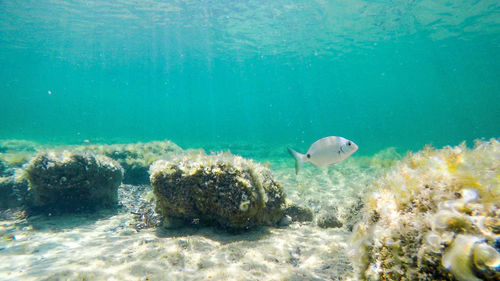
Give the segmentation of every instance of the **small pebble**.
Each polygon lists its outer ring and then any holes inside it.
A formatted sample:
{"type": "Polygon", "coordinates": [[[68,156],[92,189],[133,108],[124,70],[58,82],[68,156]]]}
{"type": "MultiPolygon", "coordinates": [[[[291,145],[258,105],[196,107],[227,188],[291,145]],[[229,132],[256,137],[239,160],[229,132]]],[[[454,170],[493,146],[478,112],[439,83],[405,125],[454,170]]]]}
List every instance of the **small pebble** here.
{"type": "Polygon", "coordinates": [[[292,218],[288,215],[286,215],[280,220],[279,225],[280,226],[286,226],[290,225],[291,221],[292,223],[292,218]]]}
{"type": "Polygon", "coordinates": [[[127,236],[131,235],[135,233],[133,230],[127,230],[123,231],[119,234],[126,236],[127,236]]]}

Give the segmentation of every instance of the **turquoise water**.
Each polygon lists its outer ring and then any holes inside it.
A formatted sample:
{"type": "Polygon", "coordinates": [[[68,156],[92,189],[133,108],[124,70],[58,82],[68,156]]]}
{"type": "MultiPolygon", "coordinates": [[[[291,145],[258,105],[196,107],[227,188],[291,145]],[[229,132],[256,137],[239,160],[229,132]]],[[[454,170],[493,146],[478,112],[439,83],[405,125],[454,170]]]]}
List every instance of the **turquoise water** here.
{"type": "Polygon", "coordinates": [[[475,149],[426,150],[401,160],[407,150],[417,151],[427,144],[442,146],[500,137],[500,0],[72,0],[0,0],[0,280],[328,280],[415,279],[417,272],[427,279],[494,279],[498,276],[498,208],[500,204],[499,141],[479,142],[475,149]],[[186,225],[169,224],[172,214],[159,215],[159,203],[168,200],[199,201],[199,205],[211,205],[212,189],[217,191],[216,209],[231,201],[238,215],[254,205],[286,195],[286,211],[295,209],[300,219],[285,215],[268,227],[258,227],[237,235],[216,227],[204,227],[213,220],[187,217],[186,225]],[[309,163],[296,175],[293,159],[287,153],[286,146],[303,153],[316,140],[329,135],[345,137],[360,146],[358,152],[341,164],[318,169],[309,163]],[[178,185],[194,185],[169,198],[153,197],[151,190],[165,189],[147,171],[164,169],[164,176],[173,174],[168,163],[157,159],[168,159],[183,170],[194,160],[193,169],[175,179],[178,185]],[[111,209],[79,213],[94,206],[74,203],[104,201],[80,195],[100,190],[122,166],[124,173],[122,184],[114,182],[111,209]],[[229,155],[203,156],[197,148],[224,150],[255,160],[248,168],[245,161],[229,155]],[[54,198],[54,206],[75,207],[76,213],[56,212],[35,197],[54,198]],[[269,183],[282,184],[283,192],[262,193],[269,183]],[[450,268],[443,256],[455,251],[450,268]],[[213,157],[229,160],[215,167],[213,157]],[[202,197],[193,188],[205,186],[202,197]],[[258,188],[249,198],[245,194],[250,188],[258,188]],[[173,142],[138,143],[165,139],[173,142]],[[202,180],[194,168],[208,175],[202,180]],[[268,175],[261,164],[273,170],[268,175]]]}
{"type": "Polygon", "coordinates": [[[295,1],[287,0],[265,1],[124,1],[0,0],[0,139],[14,138],[56,143],[109,142],[128,142],[169,139],[183,147],[226,148],[233,144],[291,145],[303,151],[317,138],[338,134],[354,141],[360,146],[359,154],[370,154],[387,147],[416,151],[429,142],[437,147],[480,138],[498,137],[500,109],[500,4],[497,0],[427,1],[295,1]]]}

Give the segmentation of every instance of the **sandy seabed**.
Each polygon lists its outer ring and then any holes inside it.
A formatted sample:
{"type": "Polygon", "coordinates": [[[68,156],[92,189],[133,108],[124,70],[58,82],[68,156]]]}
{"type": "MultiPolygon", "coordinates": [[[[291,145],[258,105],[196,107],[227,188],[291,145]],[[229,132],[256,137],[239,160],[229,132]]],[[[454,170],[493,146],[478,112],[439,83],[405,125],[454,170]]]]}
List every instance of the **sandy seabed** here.
{"type": "Polygon", "coordinates": [[[342,280],[351,274],[352,267],[347,254],[349,250],[349,233],[348,220],[352,216],[353,208],[370,187],[371,182],[390,167],[393,162],[390,151],[381,156],[352,158],[339,165],[321,169],[317,169],[309,165],[296,177],[293,168],[293,160],[288,158],[270,160],[270,165],[279,181],[283,184],[288,199],[311,208],[316,214],[331,213],[344,221],[344,228],[320,228],[314,223],[294,223],[285,227],[260,227],[241,234],[230,234],[218,228],[192,226],[178,229],[153,228],[136,230],[137,219],[127,206],[95,213],[58,216],[41,215],[22,219],[4,219],[0,221],[0,280],[342,280]]]}

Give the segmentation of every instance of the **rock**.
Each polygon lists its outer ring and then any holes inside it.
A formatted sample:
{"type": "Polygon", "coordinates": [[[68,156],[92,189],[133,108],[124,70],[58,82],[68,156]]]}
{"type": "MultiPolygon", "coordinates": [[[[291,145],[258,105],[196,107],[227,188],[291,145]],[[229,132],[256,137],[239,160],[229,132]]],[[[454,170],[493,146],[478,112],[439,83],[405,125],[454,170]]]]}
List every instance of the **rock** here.
{"type": "Polygon", "coordinates": [[[317,216],[316,224],[320,227],[323,228],[338,228],[343,226],[343,223],[335,216],[337,215],[328,212],[324,212],[317,216]]]}
{"type": "Polygon", "coordinates": [[[281,226],[286,226],[290,225],[291,222],[292,224],[293,219],[288,215],[284,215],[280,220],[278,225],[281,226]]]}
{"type": "Polygon", "coordinates": [[[161,159],[171,158],[173,155],[182,153],[182,149],[174,143],[170,141],[154,141],[150,142],[144,143],[141,142],[129,144],[92,145],[73,146],[69,149],[80,152],[90,152],[96,154],[104,155],[118,162],[124,168],[124,175],[123,182],[127,184],[149,184],[149,177],[148,170],[151,164],[155,161],[161,159]]]}
{"type": "Polygon", "coordinates": [[[169,161],[161,160],[154,163],[150,169],[151,181],[156,199],[156,208],[158,213],[166,218],[181,219],[189,224],[195,221],[201,224],[214,224],[231,229],[244,229],[259,225],[276,225],[283,216],[285,205],[285,197],[282,186],[274,179],[270,170],[264,166],[228,153],[222,153],[214,155],[191,155],[169,161]]]}
{"type": "Polygon", "coordinates": [[[500,250],[497,243],[500,237],[500,142],[494,138],[489,141],[477,141],[474,149],[466,148],[465,143],[455,147],[448,147],[438,150],[428,147],[414,154],[410,153],[388,173],[377,180],[372,188],[373,192],[365,199],[363,210],[363,218],[353,229],[350,252],[356,275],[355,280],[500,280],[500,250]]]}
{"type": "Polygon", "coordinates": [[[36,152],[42,145],[29,141],[21,140],[2,140],[0,143],[0,162],[2,162],[5,168],[3,169],[7,170],[15,168],[20,168],[24,164],[30,160],[36,152]]]}
{"type": "MultiPolygon", "coordinates": [[[[41,145],[33,142],[18,140],[5,140],[0,142],[0,162],[3,162],[5,169],[14,168],[18,168],[29,161],[38,151],[50,148],[59,151],[68,150],[80,153],[84,153],[89,152],[95,155],[103,155],[117,161],[124,169],[124,173],[123,182],[131,184],[149,184],[149,177],[148,170],[150,165],[155,161],[161,159],[167,159],[172,157],[172,155],[187,153],[174,143],[168,140],[162,141],[155,141],[143,143],[142,142],[126,144],[96,144],[56,146],[41,145]]],[[[0,176],[1,174],[1,164],[0,166],[0,176]]]]}
{"type": "Polygon", "coordinates": [[[312,221],[314,216],[313,211],[309,208],[307,207],[294,204],[289,204],[291,205],[286,208],[284,215],[286,215],[290,217],[292,221],[304,222],[307,221],[312,221]]]}
{"type": "Polygon", "coordinates": [[[363,200],[359,196],[356,201],[354,203],[347,207],[347,209],[341,217],[343,222],[344,222],[344,225],[348,231],[352,231],[354,225],[360,221],[362,220],[363,214],[362,210],[364,206],[363,200]]]}
{"type": "Polygon", "coordinates": [[[13,152],[11,151],[18,152],[22,151],[29,152],[35,152],[39,149],[41,145],[37,143],[31,141],[21,140],[4,140],[0,141],[0,153],[13,152]]]}
{"type": "Polygon", "coordinates": [[[0,153],[0,159],[4,164],[5,170],[22,167],[22,165],[28,162],[35,154],[35,152],[27,151],[9,151],[5,153],[0,153]]]}
{"type": "Polygon", "coordinates": [[[39,153],[25,165],[26,176],[29,182],[30,190],[33,198],[32,207],[68,211],[73,211],[87,209],[94,209],[100,207],[113,207],[117,202],[117,191],[122,179],[123,171],[119,164],[107,157],[100,155],[95,156],[89,153],[77,153],[69,151],[50,151],[39,153]]]}
{"type": "Polygon", "coordinates": [[[17,173],[10,176],[0,177],[0,209],[14,208],[23,207],[28,200],[28,181],[17,173]]]}

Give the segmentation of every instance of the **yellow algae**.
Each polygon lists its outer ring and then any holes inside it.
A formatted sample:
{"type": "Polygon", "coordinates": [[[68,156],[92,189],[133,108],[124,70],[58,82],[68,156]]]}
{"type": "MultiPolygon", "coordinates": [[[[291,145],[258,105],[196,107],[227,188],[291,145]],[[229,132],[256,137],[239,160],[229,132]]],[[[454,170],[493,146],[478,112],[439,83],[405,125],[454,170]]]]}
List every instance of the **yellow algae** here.
{"type": "Polygon", "coordinates": [[[12,151],[8,153],[0,153],[0,160],[6,163],[7,165],[12,166],[20,166],[25,163],[29,161],[33,156],[35,154],[34,152],[20,151],[12,151]]]}
{"type": "Polygon", "coordinates": [[[500,231],[493,231],[498,224],[497,218],[500,211],[499,173],[500,161],[500,144],[496,139],[488,141],[476,141],[474,149],[467,149],[464,143],[454,147],[445,147],[439,151],[427,145],[421,152],[410,153],[385,176],[375,182],[371,193],[365,201],[365,219],[354,229],[351,241],[354,249],[350,252],[355,268],[355,275],[359,280],[448,279],[450,274],[458,280],[497,280],[496,271],[484,264],[496,264],[496,256],[499,252],[492,246],[500,237],[500,231]],[[476,249],[477,258],[473,259],[472,249],[476,249]],[[480,242],[482,246],[475,248],[475,242],[480,242]]]}
{"type": "Polygon", "coordinates": [[[147,193],[144,198],[147,201],[153,201],[155,198],[155,196],[153,192],[151,191],[147,193]]]}

